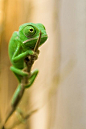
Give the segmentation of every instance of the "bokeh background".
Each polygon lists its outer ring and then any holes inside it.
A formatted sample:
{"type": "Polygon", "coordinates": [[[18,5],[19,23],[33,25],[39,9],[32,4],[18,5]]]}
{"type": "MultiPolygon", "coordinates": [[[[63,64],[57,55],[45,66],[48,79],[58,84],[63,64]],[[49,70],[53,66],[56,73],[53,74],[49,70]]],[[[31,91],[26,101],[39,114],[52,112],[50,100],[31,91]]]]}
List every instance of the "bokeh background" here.
{"type": "Polygon", "coordinates": [[[38,68],[40,72],[32,87],[26,90],[24,95],[19,105],[19,106],[25,114],[27,114],[35,110],[38,110],[32,114],[28,119],[21,123],[17,112],[16,111],[6,124],[6,129],[86,129],[86,64],[86,49],[85,51],[86,43],[86,1],[84,0],[25,0],[0,0],[0,124],[2,123],[6,115],[6,111],[11,100],[13,94],[18,84],[17,79],[9,69],[11,65],[9,60],[8,53],[8,48],[9,40],[11,36],[14,31],[18,31],[19,26],[24,23],[29,22],[37,23],[41,23],[45,25],[48,35],[48,39],[44,45],[40,49],[39,59],[34,63],[33,69],[38,68]]]}

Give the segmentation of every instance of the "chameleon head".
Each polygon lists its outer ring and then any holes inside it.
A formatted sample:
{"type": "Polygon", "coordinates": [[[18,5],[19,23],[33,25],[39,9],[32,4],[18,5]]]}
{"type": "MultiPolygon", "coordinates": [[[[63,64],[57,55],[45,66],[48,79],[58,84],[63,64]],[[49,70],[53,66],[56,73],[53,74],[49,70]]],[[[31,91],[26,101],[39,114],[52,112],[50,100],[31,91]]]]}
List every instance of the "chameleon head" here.
{"type": "Polygon", "coordinates": [[[26,50],[28,49],[32,49],[33,50],[37,41],[37,39],[38,41],[40,30],[42,34],[41,35],[40,45],[39,46],[43,44],[47,39],[48,38],[44,25],[40,23],[35,24],[33,23],[26,23],[22,25],[19,27],[19,37],[22,43],[22,47],[26,50]]]}

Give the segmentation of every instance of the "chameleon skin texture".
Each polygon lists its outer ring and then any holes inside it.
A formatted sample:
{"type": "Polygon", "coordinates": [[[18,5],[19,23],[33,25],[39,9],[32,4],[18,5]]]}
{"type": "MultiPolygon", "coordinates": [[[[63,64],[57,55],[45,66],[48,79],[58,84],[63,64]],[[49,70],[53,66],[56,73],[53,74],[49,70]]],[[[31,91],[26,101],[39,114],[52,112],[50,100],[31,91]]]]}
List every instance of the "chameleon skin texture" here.
{"type": "Polygon", "coordinates": [[[26,23],[24,24],[19,27],[19,31],[15,31],[12,36],[9,43],[8,51],[10,60],[13,66],[10,67],[12,68],[10,68],[16,76],[20,83],[21,81],[21,77],[26,76],[27,76],[27,73],[21,70],[24,69],[25,65],[24,67],[24,59],[30,55],[33,55],[34,54],[34,50],[33,52],[36,43],[39,37],[40,30],[42,34],[41,35],[41,39],[39,47],[40,46],[47,40],[48,37],[44,26],[44,25],[40,23],[35,24],[33,23],[26,23]]]}
{"type": "Polygon", "coordinates": [[[15,31],[12,36],[9,42],[9,44],[8,51],[10,60],[12,64],[12,66],[10,68],[13,72],[17,78],[19,82],[18,86],[12,98],[10,107],[8,111],[7,115],[4,121],[2,128],[4,129],[4,126],[7,121],[9,118],[13,113],[16,109],[23,95],[25,89],[30,87],[33,83],[38,73],[38,71],[37,69],[31,72],[27,72],[25,63],[25,62],[28,57],[28,59],[29,64],[31,60],[29,58],[34,57],[34,54],[36,58],[33,60],[36,60],[38,55],[38,53],[36,50],[34,53],[34,48],[36,45],[36,44],[40,37],[41,38],[39,44],[40,42],[39,46],[41,46],[47,39],[48,38],[44,25],[40,23],[35,24],[33,23],[26,23],[24,24],[19,27],[19,31],[15,31]],[[25,75],[27,79],[27,84],[26,84],[23,86],[22,80],[25,79],[25,75]],[[41,37],[40,35],[41,33],[41,37]]]}

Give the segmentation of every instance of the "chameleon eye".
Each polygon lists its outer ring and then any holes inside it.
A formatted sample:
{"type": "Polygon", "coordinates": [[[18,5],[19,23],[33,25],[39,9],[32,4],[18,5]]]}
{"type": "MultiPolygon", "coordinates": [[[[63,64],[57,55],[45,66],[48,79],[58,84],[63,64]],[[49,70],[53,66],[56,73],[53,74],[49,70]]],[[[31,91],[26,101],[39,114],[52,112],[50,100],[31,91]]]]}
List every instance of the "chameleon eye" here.
{"type": "Polygon", "coordinates": [[[26,37],[30,37],[34,35],[35,33],[36,32],[34,27],[32,26],[26,26],[23,31],[26,37]]]}
{"type": "Polygon", "coordinates": [[[35,31],[31,28],[30,31],[31,32],[35,31]]]}

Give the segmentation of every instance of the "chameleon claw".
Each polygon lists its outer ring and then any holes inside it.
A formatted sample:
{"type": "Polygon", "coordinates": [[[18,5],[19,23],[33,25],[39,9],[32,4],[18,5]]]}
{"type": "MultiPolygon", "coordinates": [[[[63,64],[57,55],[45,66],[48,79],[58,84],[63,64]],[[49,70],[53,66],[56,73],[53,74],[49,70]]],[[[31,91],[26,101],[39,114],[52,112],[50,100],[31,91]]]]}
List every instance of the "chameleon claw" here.
{"type": "Polygon", "coordinates": [[[32,55],[34,60],[37,60],[38,58],[38,53],[36,52],[35,51],[33,55],[32,55]]]}

